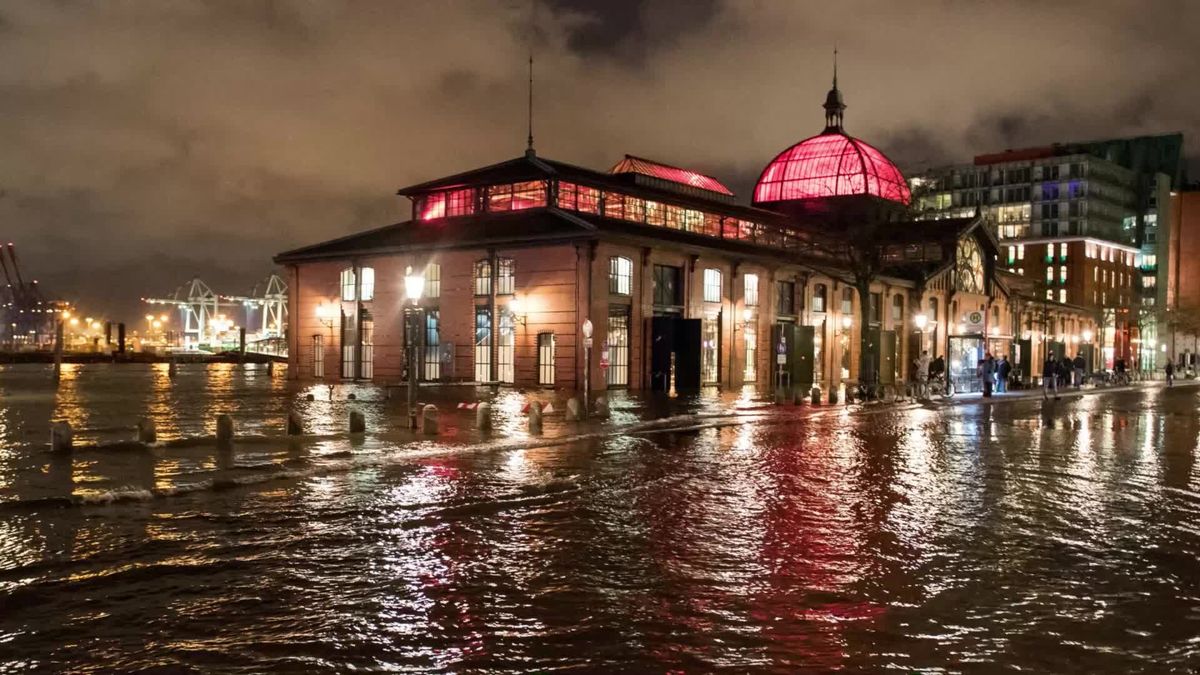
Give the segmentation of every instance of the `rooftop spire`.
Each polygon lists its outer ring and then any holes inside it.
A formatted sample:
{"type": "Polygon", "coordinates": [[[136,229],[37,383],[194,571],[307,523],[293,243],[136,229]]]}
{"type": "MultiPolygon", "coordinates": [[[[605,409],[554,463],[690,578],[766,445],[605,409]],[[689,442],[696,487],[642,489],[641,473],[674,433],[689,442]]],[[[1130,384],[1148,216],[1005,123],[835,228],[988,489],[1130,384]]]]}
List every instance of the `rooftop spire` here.
{"type": "Polygon", "coordinates": [[[835,43],[833,55],[833,73],[832,88],[827,95],[824,106],[826,113],[826,124],[825,133],[843,133],[843,115],[846,107],[839,89],[837,79],[837,57],[838,51],[835,43]]]}
{"type": "Polygon", "coordinates": [[[531,0],[530,5],[530,17],[528,47],[528,129],[526,157],[535,157],[533,130],[533,88],[534,84],[533,65],[533,47],[535,27],[535,18],[536,0],[531,0]]]}

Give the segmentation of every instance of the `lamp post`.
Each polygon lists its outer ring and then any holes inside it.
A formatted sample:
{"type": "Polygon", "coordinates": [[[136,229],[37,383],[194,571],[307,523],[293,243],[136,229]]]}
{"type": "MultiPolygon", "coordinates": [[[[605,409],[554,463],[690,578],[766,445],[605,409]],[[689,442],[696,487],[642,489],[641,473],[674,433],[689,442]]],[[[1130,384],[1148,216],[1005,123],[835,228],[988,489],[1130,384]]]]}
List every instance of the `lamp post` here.
{"type": "Polygon", "coordinates": [[[590,319],[584,319],[581,325],[581,331],[584,337],[584,348],[585,354],[584,373],[583,406],[584,416],[589,409],[590,390],[591,386],[590,379],[590,357],[593,344],[593,325],[590,319]]]}
{"type": "Polygon", "coordinates": [[[407,266],[404,280],[405,288],[405,296],[412,306],[406,309],[406,323],[410,327],[406,342],[409,352],[408,398],[409,428],[415,430],[417,426],[417,413],[416,408],[417,386],[418,353],[415,342],[418,336],[419,326],[417,322],[419,315],[419,302],[424,290],[425,279],[423,275],[414,273],[412,267],[407,266]]]}

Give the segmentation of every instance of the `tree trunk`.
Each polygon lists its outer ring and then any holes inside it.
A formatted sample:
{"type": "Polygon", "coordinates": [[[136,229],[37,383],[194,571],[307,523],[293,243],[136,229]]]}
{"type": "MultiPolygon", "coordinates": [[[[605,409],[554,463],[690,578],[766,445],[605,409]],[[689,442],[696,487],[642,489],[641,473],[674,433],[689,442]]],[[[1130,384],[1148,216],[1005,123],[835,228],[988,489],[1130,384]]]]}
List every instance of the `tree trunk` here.
{"type": "Polygon", "coordinates": [[[858,381],[866,383],[877,383],[877,365],[873,357],[870,326],[871,320],[871,310],[870,279],[857,278],[856,287],[860,300],[860,341],[859,370],[858,381]]]}

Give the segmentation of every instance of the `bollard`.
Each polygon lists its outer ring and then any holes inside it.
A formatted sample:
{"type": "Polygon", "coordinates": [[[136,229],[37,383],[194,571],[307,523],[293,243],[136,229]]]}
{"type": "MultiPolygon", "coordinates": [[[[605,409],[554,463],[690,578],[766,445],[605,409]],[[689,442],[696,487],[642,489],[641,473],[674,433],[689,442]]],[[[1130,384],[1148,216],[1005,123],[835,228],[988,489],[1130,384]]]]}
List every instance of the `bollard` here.
{"type": "Polygon", "coordinates": [[[578,421],[582,419],[582,407],[580,401],[577,397],[570,397],[567,402],[567,406],[566,419],[569,421],[578,421]]]}
{"type": "Polygon", "coordinates": [[[347,400],[351,400],[352,401],[357,400],[357,398],[356,394],[352,393],[351,393],[347,396],[347,400]]]}
{"type": "Polygon", "coordinates": [[[310,402],[315,401],[315,397],[314,394],[310,393],[306,395],[305,400],[310,402]]]}
{"type": "Polygon", "coordinates": [[[786,393],[785,389],[781,387],[776,387],[774,394],[774,401],[776,405],[782,405],[786,400],[786,393]]]}
{"type": "Polygon", "coordinates": [[[831,388],[829,392],[828,402],[832,405],[838,403],[838,393],[836,388],[831,388]]]}
{"type": "Polygon", "coordinates": [[[303,425],[300,415],[295,410],[288,413],[287,424],[287,435],[291,436],[302,435],[303,433],[303,425]]]}
{"type": "Polygon", "coordinates": [[[601,396],[596,399],[595,404],[595,415],[601,418],[607,418],[610,412],[608,403],[605,397],[601,396]]]}
{"type": "Polygon", "coordinates": [[[356,410],[350,412],[349,419],[349,427],[350,433],[364,433],[366,429],[365,418],[362,412],[356,410]]]}
{"type": "Polygon", "coordinates": [[[143,418],[138,421],[137,428],[137,440],[142,443],[147,444],[152,444],[156,442],[156,424],[151,418],[143,418]]]}
{"type": "Polygon", "coordinates": [[[491,430],[492,426],[491,405],[486,402],[481,402],[476,409],[476,422],[477,428],[481,431],[487,431],[491,430]]]}
{"type": "Polygon", "coordinates": [[[422,410],[422,417],[423,433],[427,435],[438,435],[438,411],[436,406],[432,404],[426,404],[422,410]]]}
{"type": "Polygon", "coordinates": [[[274,361],[267,361],[267,376],[274,376],[274,361]]]}
{"type": "Polygon", "coordinates": [[[810,392],[811,400],[811,405],[820,405],[821,401],[821,393],[819,388],[813,387],[810,392]]]}
{"type": "Polygon", "coordinates": [[[216,441],[219,446],[226,447],[232,444],[234,436],[234,425],[233,418],[227,414],[219,414],[216,419],[216,441]]]}
{"type": "Polygon", "coordinates": [[[543,412],[541,403],[535,400],[529,404],[528,417],[529,434],[540,434],[542,431],[543,417],[543,412]]]}
{"type": "Polygon", "coordinates": [[[177,372],[177,363],[173,358],[168,365],[168,376],[172,378],[176,376],[177,372]]]}
{"type": "Polygon", "coordinates": [[[55,452],[71,452],[73,444],[73,433],[71,425],[67,422],[58,422],[51,425],[51,450],[55,452]]]}

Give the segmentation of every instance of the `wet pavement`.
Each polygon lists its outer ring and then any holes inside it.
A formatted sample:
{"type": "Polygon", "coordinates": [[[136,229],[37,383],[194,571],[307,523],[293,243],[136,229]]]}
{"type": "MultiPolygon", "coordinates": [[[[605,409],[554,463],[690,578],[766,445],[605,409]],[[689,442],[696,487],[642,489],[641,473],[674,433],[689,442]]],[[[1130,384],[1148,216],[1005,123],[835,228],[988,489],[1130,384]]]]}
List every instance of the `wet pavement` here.
{"type": "Polygon", "coordinates": [[[437,672],[1013,672],[1189,672],[1200,669],[1200,473],[1195,464],[1200,388],[1151,386],[1044,402],[1035,397],[950,403],[817,407],[767,406],[748,396],[669,400],[614,396],[612,417],[578,424],[552,414],[542,436],[529,436],[520,410],[531,396],[563,407],[565,394],[446,388],[421,392],[445,411],[443,435],[435,441],[404,431],[404,403],[370,386],[304,387],[255,367],[185,366],[173,380],[158,366],[72,366],[56,389],[42,366],[0,368],[0,671],[44,671],[345,672],[355,669],[437,672]],[[473,412],[448,410],[479,395],[494,397],[496,431],[482,436],[473,427],[473,412]],[[70,420],[82,447],[68,457],[44,448],[51,419],[70,420]],[[226,452],[209,439],[217,413],[232,413],[244,438],[226,452]],[[162,443],[147,449],[127,442],[140,416],[155,418],[162,443]],[[282,435],[289,409],[301,411],[310,435],[294,440],[282,435]],[[369,432],[353,438],[343,432],[351,408],[366,413],[369,432]]]}

